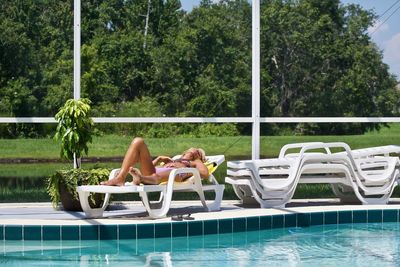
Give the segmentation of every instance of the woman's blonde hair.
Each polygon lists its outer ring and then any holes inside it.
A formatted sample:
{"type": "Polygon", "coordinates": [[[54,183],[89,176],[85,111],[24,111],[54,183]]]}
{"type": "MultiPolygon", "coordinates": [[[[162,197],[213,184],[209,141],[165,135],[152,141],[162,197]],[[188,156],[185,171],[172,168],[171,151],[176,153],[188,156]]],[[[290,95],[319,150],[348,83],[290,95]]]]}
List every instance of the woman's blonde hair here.
{"type": "Polygon", "coordinates": [[[182,154],[184,154],[191,151],[195,150],[199,153],[196,153],[197,155],[198,156],[193,159],[197,159],[197,158],[201,160],[202,162],[206,162],[206,155],[204,150],[200,148],[197,148],[193,147],[187,150],[182,154]]]}

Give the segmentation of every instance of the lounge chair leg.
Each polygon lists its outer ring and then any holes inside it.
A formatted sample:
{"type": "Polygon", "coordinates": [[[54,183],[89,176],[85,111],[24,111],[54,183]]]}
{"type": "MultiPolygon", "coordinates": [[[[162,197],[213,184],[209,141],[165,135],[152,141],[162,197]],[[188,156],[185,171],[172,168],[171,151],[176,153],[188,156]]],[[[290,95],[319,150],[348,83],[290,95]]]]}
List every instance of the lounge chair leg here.
{"type": "Polygon", "coordinates": [[[98,208],[91,208],[89,202],[89,200],[90,192],[78,190],[79,198],[81,206],[87,218],[95,218],[102,217],[104,211],[108,204],[109,200],[110,194],[106,194],[102,207],[98,208]]]}
{"type": "Polygon", "coordinates": [[[139,194],[146,209],[149,215],[149,217],[154,218],[161,218],[166,217],[167,214],[171,203],[172,195],[172,193],[168,198],[168,193],[167,195],[165,191],[160,193],[164,195],[163,200],[161,203],[157,202],[158,206],[162,205],[161,206],[160,208],[153,208],[146,192],[139,192],[139,194]]]}
{"type": "Polygon", "coordinates": [[[220,210],[224,190],[225,186],[223,185],[221,185],[217,184],[219,185],[214,185],[215,197],[214,201],[206,205],[208,211],[216,211],[220,210]]]}
{"type": "Polygon", "coordinates": [[[259,203],[261,208],[284,208],[287,203],[290,200],[286,197],[285,199],[284,197],[280,198],[264,199],[259,196],[258,192],[254,189],[255,187],[256,186],[252,186],[250,187],[255,200],[259,203]]]}

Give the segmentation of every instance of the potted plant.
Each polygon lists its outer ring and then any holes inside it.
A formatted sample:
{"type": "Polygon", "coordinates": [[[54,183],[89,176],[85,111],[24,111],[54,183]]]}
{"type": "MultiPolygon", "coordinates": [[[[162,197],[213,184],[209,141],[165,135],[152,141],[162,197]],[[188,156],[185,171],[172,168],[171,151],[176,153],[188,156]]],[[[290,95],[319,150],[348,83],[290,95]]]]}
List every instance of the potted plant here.
{"type": "Polygon", "coordinates": [[[55,116],[58,124],[54,138],[59,141],[61,141],[61,147],[60,156],[69,160],[73,160],[74,164],[74,168],[80,168],[81,158],[83,151],[87,156],[88,152],[88,145],[92,140],[92,132],[94,123],[90,116],[90,105],[91,103],[89,99],[82,99],[76,100],[70,98],[55,116]]]}
{"type": "MultiPolygon", "coordinates": [[[[47,190],[52,200],[53,207],[56,208],[60,202],[62,203],[64,210],[73,211],[82,211],[78,194],[76,190],[77,186],[89,184],[98,184],[102,181],[107,180],[110,170],[100,168],[89,170],[79,169],[59,170],[49,177],[47,190]]],[[[102,204],[104,194],[92,194],[90,197],[90,204],[92,208],[100,207],[102,204]]]]}
{"type": "MultiPolygon", "coordinates": [[[[108,179],[109,170],[104,169],[84,170],[80,169],[81,163],[81,157],[83,153],[88,154],[88,143],[92,141],[92,135],[94,123],[90,116],[90,99],[69,99],[56,115],[55,118],[58,124],[54,138],[61,143],[60,157],[69,160],[73,160],[74,165],[74,169],[57,171],[56,173],[49,177],[47,190],[51,198],[54,208],[61,202],[65,210],[75,211],[82,210],[79,202],[78,195],[75,188],[80,185],[91,184],[99,184],[100,182],[108,179]]],[[[101,205],[101,199],[98,194],[96,198],[92,196],[92,201],[91,205],[96,206],[101,205]]]]}

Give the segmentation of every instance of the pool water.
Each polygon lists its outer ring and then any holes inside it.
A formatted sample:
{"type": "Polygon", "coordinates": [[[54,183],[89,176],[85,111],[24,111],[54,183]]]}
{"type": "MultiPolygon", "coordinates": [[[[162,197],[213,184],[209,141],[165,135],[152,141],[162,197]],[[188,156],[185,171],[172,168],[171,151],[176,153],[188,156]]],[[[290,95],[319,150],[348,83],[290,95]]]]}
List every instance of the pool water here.
{"type": "Polygon", "coordinates": [[[348,224],[315,226],[303,228],[288,228],[260,231],[188,237],[148,239],[97,241],[1,241],[0,246],[0,266],[134,266],[351,266],[400,266],[400,223],[369,223],[369,224],[348,224]]]}

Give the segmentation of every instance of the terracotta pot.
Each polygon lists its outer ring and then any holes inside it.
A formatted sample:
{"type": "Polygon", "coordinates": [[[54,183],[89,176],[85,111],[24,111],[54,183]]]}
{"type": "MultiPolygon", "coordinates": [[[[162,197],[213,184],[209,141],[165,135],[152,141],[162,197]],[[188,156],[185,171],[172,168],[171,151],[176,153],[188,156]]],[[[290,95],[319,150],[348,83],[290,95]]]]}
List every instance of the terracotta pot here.
{"type": "MultiPolygon", "coordinates": [[[[82,208],[80,204],[80,200],[74,199],[73,195],[68,191],[64,184],[61,183],[59,187],[60,191],[60,196],[62,205],[65,211],[82,211],[82,208]]],[[[96,194],[94,195],[95,203],[92,201],[89,203],[92,208],[100,208],[103,203],[103,195],[101,194],[96,194]]]]}

